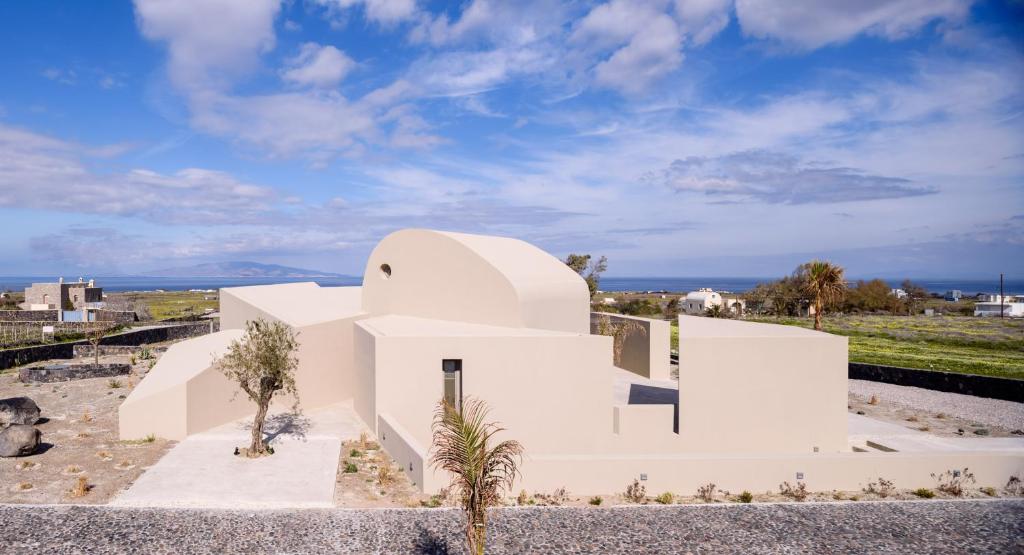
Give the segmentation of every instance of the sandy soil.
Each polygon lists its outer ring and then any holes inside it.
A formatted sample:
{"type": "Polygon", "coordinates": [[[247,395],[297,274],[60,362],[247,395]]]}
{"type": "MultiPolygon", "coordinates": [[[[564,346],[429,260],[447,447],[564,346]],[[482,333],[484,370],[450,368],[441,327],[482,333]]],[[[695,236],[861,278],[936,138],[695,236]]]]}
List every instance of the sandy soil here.
{"type": "Polygon", "coordinates": [[[951,416],[945,413],[920,410],[890,403],[880,398],[849,393],[849,411],[883,421],[896,424],[942,437],[1021,437],[1014,434],[1012,430],[1002,427],[985,425],[977,422],[951,416]],[[975,434],[978,430],[984,430],[985,435],[975,434]]]}
{"type": "MultiPolygon", "coordinates": [[[[0,373],[0,398],[27,396],[33,399],[41,409],[41,421],[35,425],[42,433],[43,446],[32,456],[13,458],[0,458],[0,503],[105,503],[128,486],[169,449],[173,442],[157,439],[151,441],[123,442],[117,439],[117,408],[164,350],[155,345],[151,350],[153,359],[136,361],[132,374],[115,378],[97,378],[45,384],[23,384],[17,380],[17,368],[0,373]],[[81,477],[86,479],[87,491],[78,498],[71,493],[81,477]]],[[[131,355],[100,356],[100,362],[131,362],[131,355]]]]}
{"type": "MultiPolygon", "coordinates": [[[[335,492],[335,505],[339,507],[360,508],[408,507],[431,506],[431,496],[422,494],[416,490],[405,473],[400,471],[393,460],[368,436],[365,441],[343,441],[339,462],[335,492]],[[351,472],[350,464],[355,466],[355,472],[351,472]]],[[[437,505],[441,503],[435,500],[433,504],[437,505]]]]}

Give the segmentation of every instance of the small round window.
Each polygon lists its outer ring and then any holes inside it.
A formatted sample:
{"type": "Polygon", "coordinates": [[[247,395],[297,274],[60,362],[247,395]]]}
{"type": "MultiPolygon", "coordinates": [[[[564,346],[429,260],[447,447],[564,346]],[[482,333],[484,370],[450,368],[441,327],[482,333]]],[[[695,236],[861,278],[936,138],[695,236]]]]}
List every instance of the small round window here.
{"type": "Polygon", "coordinates": [[[392,270],[389,264],[385,263],[380,266],[381,276],[385,279],[389,279],[392,274],[392,270]]]}

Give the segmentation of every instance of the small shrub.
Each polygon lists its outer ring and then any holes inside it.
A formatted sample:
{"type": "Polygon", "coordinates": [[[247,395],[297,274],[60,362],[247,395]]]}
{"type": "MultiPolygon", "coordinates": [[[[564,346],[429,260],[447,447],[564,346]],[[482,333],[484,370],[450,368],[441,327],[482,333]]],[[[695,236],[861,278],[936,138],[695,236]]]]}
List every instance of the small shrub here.
{"type": "Polygon", "coordinates": [[[935,494],[931,489],[925,488],[919,488],[910,492],[919,498],[928,499],[934,498],[935,494]]]}
{"type": "Polygon", "coordinates": [[[88,478],[85,476],[79,476],[72,488],[68,493],[70,497],[75,498],[84,497],[92,488],[92,486],[88,484],[88,478]]]}
{"type": "Polygon", "coordinates": [[[981,488],[981,491],[990,497],[994,497],[997,496],[997,491],[994,487],[989,486],[981,488]]]}
{"type": "Polygon", "coordinates": [[[878,405],[879,403],[879,399],[876,395],[872,395],[869,400],[867,404],[874,405],[878,405]]]}
{"type": "Polygon", "coordinates": [[[17,485],[17,489],[23,491],[25,491],[33,489],[33,485],[30,483],[26,482],[22,482],[17,485]]]}
{"type": "Polygon", "coordinates": [[[655,500],[658,504],[668,505],[672,504],[674,500],[673,494],[669,492],[665,492],[657,496],[655,500]]]}
{"type": "Polygon", "coordinates": [[[917,428],[919,431],[926,432],[931,430],[930,426],[924,425],[926,426],[921,426],[917,428]]]}
{"type": "Polygon", "coordinates": [[[936,414],[935,418],[938,419],[945,419],[947,414],[939,412],[941,413],[936,414]]]}
{"type": "Polygon", "coordinates": [[[937,475],[932,472],[931,477],[937,481],[937,489],[944,493],[958,497],[963,495],[965,485],[976,483],[974,474],[970,472],[968,468],[960,470],[948,470],[941,474],[937,475]]]}
{"type": "Polygon", "coordinates": [[[379,467],[377,473],[377,483],[382,487],[387,487],[394,484],[396,480],[396,474],[392,465],[388,464],[384,464],[379,467]]]}
{"type": "Polygon", "coordinates": [[[96,454],[100,459],[105,460],[112,460],[113,457],[112,454],[106,451],[100,451],[96,454]]]}
{"type": "Polygon", "coordinates": [[[70,474],[76,474],[82,472],[82,469],[76,465],[70,465],[65,468],[65,473],[70,474]]]}
{"type": "Polygon", "coordinates": [[[530,499],[528,494],[525,489],[521,490],[517,497],[516,501],[518,505],[522,506],[527,504],[530,499]]]}
{"type": "Polygon", "coordinates": [[[350,452],[350,457],[354,458],[358,458],[363,456],[363,452],[362,452],[357,449],[352,449],[350,452]]]}
{"type": "Polygon", "coordinates": [[[153,358],[153,357],[152,353],[148,347],[143,347],[141,350],[140,354],[140,358],[143,360],[149,360],[153,358]]]}
{"type": "Polygon", "coordinates": [[[913,415],[907,418],[906,417],[906,421],[911,422],[918,422],[919,420],[919,418],[917,416],[913,416],[913,415]]]}
{"type": "Polygon", "coordinates": [[[436,508],[442,506],[443,502],[443,498],[439,495],[434,494],[430,497],[428,501],[424,502],[421,502],[422,505],[431,508],[436,508]]]}
{"type": "Polygon", "coordinates": [[[603,502],[603,498],[600,496],[594,496],[589,499],[588,503],[591,505],[596,506],[600,506],[603,502]]]}
{"type": "Polygon", "coordinates": [[[88,410],[84,410],[81,418],[81,422],[88,423],[92,421],[93,419],[90,414],[88,410]]]}
{"type": "Polygon", "coordinates": [[[741,503],[751,503],[753,500],[753,495],[748,491],[745,490],[737,496],[737,500],[741,503]]]}
{"type": "Polygon", "coordinates": [[[345,463],[343,472],[349,474],[358,472],[358,466],[351,462],[347,461],[345,463]]]}
{"type": "Polygon", "coordinates": [[[781,495],[794,500],[802,502],[808,497],[808,493],[806,489],[806,484],[803,482],[797,482],[795,486],[792,485],[787,482],[782,483],[779,487],[781,495]]]}
{"type": "Polygon", "coordinates": [[[120,381],[115,379],[110,379],[108,383],[108,387],[111,389],[118,389],[122,387],[122,385],[120,381]]]}
{"type": "Polygon", "coordinates": [[[879,477],[877,482],[869,482],[863,492],[876,495],[881,498],[886,498],[894,493],[896,489],[892,481],[879,477]]]}
{"type": "Polygon", "coordinates": [[[569,501],[569,497],[566,488],[562,487],[555,490],[551,494],[537,493],[534,497],[543,505],[559,506],[564,504],[569,501]]]}
{"type": "Polygon", "coordinates": [[[635,503],[641,503],[646,500],[646,489],[644,485],[640,484],[639,480],[634,479],[634,480],[631,484],[627,486],[624,496],[628,501],[635,503]]]}
{"type": "Polygon", "coordinates": [[[34,468],[39,464],[32,461],[22,461],[16,464],[16,469],[20,470],[24,470],[34,468]]]}
{"type": "Polygon", "coordinates": [[[136,355],[132,355],[130,359],[130,364],[134,366],[135,365],[137,364],[137,360],[135,356],[136,355]]]}
{"type": "Polygon", "coordinates": [[[367,433],[364,431],[360,433],[359,442],[360,449],[367,450],[368,438],[367,433]]]}
{"type": "Polygon", "coordinates": [[[708,503],[712,502],[716,489],[716,485],[712,483],[708,483],[698,488],[697,493],[697,497],[708,503]]]}
{"type": "Polygon", "coordinates": [[[1010,477],[1007,483],[1004,487],[1004,492],[1008,494],[1008,495],[1017,496],[1024,494],[1024,482],[1016,475],[1010,477]]]}

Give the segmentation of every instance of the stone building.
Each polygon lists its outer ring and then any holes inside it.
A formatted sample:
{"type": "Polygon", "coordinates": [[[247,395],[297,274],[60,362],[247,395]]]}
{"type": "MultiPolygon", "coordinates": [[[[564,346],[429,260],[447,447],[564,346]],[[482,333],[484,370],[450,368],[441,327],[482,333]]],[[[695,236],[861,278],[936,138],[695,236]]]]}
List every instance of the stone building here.
{"type": "Polygon", "coordinates": [[[103,299],[102,288],[95,286],[94,280],[85,281],[81,278],[76,282],[65,283],[62,277],[56,283],[34,283],[29,287],[25,289],[25,300],[21,307],[26,310],[52,310],[56,309],[69,310],[81,310],[87,308],[96,308],[90,303],[101,303],[103,299]]]}

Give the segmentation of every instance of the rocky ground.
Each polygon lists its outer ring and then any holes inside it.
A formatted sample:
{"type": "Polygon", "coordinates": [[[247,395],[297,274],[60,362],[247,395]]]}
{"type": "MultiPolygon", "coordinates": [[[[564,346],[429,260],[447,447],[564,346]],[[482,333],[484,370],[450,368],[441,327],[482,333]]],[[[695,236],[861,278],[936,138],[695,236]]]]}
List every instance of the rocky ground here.
{"type": "MultiPolygon", "coordinates": [[[[930,501],[909,503],[848,503],[642,507],[603,509],[555,508],[500,509],[491,512],[487,553],[842,553],[1021,553],[1024,548],[1024,501],[930,501]]],[[[121,509],[79,506],[63,507],[0,506],[0,553],[240,553],[462,553],[463,516],[453,509],[233,511],[121,509]]]]}
{"type": "Polygon", "coordinates": [[[895,423],[941,436],[950,437],[964,436],[969,437],[1017,437],[1024,436],[1024,403],[993,399],[862,380],[849,380],[850,412],[863,412],[866,416],[895,423]]]}
{"type": "MultiPolygon", "coordinates": [[[[132,442],[119,441],[117,430],[117,407],[160,356],[162,349],[155,347],[150,350],[150,358],[143,360],[141,353],[136,355],[131,374],[114,378],[94,378],[55,383],[25,384],[19,382],[16,368],[0,374],[0,398],[28,396],[41,408],[41,421],[35,425],[42,433],[42,444],[35,454],[26,457],[0,458],[0,503],[105,503],[131,483],[166,452],[171,443],[157,438],[132,442]]],[[[100,363],[132,363],[132,355],[100,356],[100,363]]],[[[90,359],[74,362],[92,363],[90,359]]],[[[60,360],[51,363],[65,363],[70,361],[60,360]]]]}

